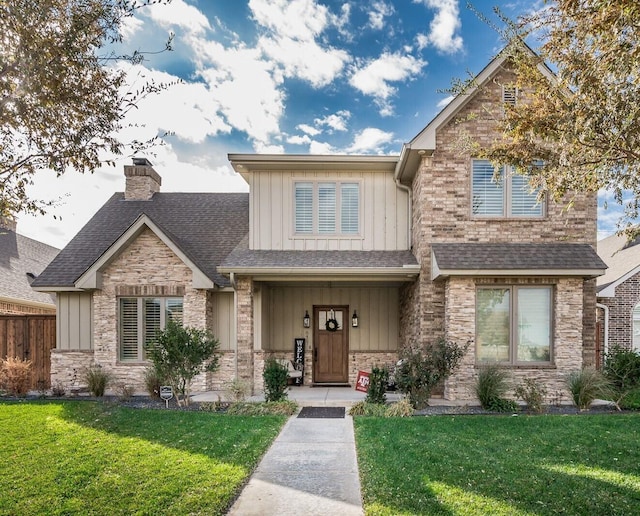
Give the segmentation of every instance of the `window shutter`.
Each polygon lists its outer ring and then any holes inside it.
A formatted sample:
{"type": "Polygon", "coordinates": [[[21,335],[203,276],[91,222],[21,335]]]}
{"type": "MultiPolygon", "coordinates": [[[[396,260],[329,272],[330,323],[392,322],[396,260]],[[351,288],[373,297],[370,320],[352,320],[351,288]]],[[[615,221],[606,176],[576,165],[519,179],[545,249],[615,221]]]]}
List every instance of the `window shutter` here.
{"type": "Polygon", "coordinates": [[[120,298],[120,359],[124,361],[133,360],[139,360],[138,351],[138,300],[134,298],[120,298]]]}
{"type": "Polygon", "coordinates": [[[295,183],[295,233],[313,233],[313,187],[312,183],[295,183]]]}
{"type": "Polygon", "coordinates": [[[537,203],[537,196],[538,190],[531,190],[528,176],[513,173],[511,177],[511,215],[515,217],[543,216],[543,203],[537,203]]]}
{"type": "Polygon", "coordinates": [[[161,328],[161,299],[143,299],[144,307],[144,316],[143,320],[144,328],[144,346],[151,344],[155,341],[156,331],[161,328]]]}
{"type": "Polygon", "coordinates": [[[183,320],[183,302],[182,298],[167,298],[166,301],[166,312],[165,323],[170,319],[178,323],[182,324],[183,320]]]}
{"type": "Polygon", "coordinates": [[[494,175],[494,167],[488,160],[473,160],[473,166],[472,193],[473,197],[472,202],[473,215],[484,216],[504,216],[504,168],[501,168],[499,177],[496,181],[493,177],[494,175]]]}
{"type": "Polygon", "coordinates": [[[318,233],[336,233],[336,187],[335,183],[322,183],[318,185],[318,233]]]}
{"type": "Polygon", "coordinates": [[[356,183],[345,183],[341,185],[341,233],[350,234],[357,234],[359,231],[359,185],[356,183]]]}

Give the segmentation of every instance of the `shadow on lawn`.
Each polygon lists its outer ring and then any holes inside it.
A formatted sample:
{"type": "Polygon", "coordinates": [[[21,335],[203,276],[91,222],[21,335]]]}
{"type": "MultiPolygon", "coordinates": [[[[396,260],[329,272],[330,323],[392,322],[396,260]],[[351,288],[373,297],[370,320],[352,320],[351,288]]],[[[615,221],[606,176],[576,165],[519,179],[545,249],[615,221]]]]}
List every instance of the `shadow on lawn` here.
{"type": "Polygon", "coordinates": [[[362,474],[366,508],[386,507],[389,513],[430,514],[631,514],[636,512],[640,502],[639,450],[637,445],[639,434],[640,416],[579,416],[581,432],[569,421],[576,416],[497,418],[460,417],[430,418],[397,421],[391,434],[381,426],[373,434],[370,427],[366,429],[366,443],[359,427],[356,434],[362,455],[381,454],[378,464],[385,464],[384,471],[367,471],[362,474]],[[403,485],[398,489],[399,479],[403,485]]]}

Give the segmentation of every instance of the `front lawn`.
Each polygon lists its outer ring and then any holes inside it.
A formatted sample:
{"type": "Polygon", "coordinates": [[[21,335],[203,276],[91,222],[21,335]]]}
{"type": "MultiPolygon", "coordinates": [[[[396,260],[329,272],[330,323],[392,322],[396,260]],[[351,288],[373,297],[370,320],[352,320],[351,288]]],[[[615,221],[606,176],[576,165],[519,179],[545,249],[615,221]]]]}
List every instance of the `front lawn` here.
{"type": "Polygon", "coordinates": [[[198,412],[132,409],[113,404],[69,401],[56,403],[0,403],[0,514],[110,514],[180,515],[185,514],[223,514],[286,420],[283,416],[242,417],[198,412]]]}
{"type": "Polygon", "coordinates": [[[640,507],[640,414],[620,415],[533,416],[446,416],[393,419],[355,417],[354,422],[365,510],[367,515],[406,515],[415,514],[468,515],[545,515],[550,514],[591,515],[620,515],[637,514],[640,507]]]}

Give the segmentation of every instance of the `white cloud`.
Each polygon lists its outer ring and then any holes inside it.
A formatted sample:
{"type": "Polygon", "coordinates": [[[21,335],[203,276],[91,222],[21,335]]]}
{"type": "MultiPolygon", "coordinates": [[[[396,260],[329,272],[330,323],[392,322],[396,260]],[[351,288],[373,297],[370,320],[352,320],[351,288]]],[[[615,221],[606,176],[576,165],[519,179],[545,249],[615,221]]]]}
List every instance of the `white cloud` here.
{"type": "Polygon", "coordinates": [[[287,143],[295,145],[306,145],[310,144],[312,140],[309,136],[305,134],[306,135],[300,136],[297,135],[293,136],[289,136],[286,140],[287,143]]]}
{"type": "Polygon", "coordinates": [[[455,97],[456,96],[450,95],[445,98],[440,100],[437,104],[437,108],[442,109],[448,105],[455,97]]]}
{"type": "Polygon", "coordinates": [[[250,0],[249,4],[253,17],[258,23],[274,32],[275,34],[305,41],[311,41],[324,30],[329,20],[328,11],[325,6],[316,4],[314,0],[250,0]]]}
{"type": "Polygon", "coordinates": [[[463,40],[461,36],[457,34],[461,27],[461,23],[459,12],[458,0],[414,0],[415,3],[422,3],[429,8],[436,10],[436,14],[430,24],[430,30],[428,35],[420,35],[417,37],[418,45],[421,49],[425,47],[429,44],[433,46],[441,52],[448,53],[454,53],[462,49],[463,44],[463,40]]]}
{"type": "Polygon", "coordinates": [[[348,110],[341,110],[334,114],[332,114],[322,118],[318,118],[314,119],[314,123],[318,126],[327,126],[333,130],[338,131],[347,131],[347,120],[350,118],[351,114],[348,110]]]}
{"type": "Polygon", "coordinates": [[[141,14],[149,16],[155,22],[162,27],[167,28],[176,27],[181,27],[193,33],[199,34],[211,28],[208,20],[204,14],[195,7],[187,4],[182,0],[174,0],[167,4],[155,4],[148,9],[142,9],[141,14]]]}
{"type": "Polygon", "coordinates": [[[387,4],[383,1],[374,1],[371,5],[371,10],[368,11],[369,23],[370,27],[376,30],[382,30],[384,27],[384,21],[385,17],[392,15],[395,11],[392,4],[387,4]]]}
{"type": "Polygon", "coordinates": [[[322,131],[311,126],[307,124],[300,124],[296,126],[296,128],[302,131],[311,136],[315,136],[321,133],[322,131]]]}
{"type": "Polygon", "coordinates": [[[374,97],[380,108],[380,114],[384,116],[391,114],[393,110],[387,100],[396,93],[396,88],[388,83],[408,80],[413,76],[419,74],[427,62],[409,55],[385,52],[379,58],[370,61],[363,67],[354,72],[349,81],[352,86],[364,94],[374,97]]]}
{"type": "Polygon", "coordinates": [[[131,39],[138,31],[142,29],[143,25],[143,21],[135,16],[130,16],[123,19],[120,25],[120,33],[124,40],[131,39]]]}
{"type": "Polygon", "coordinates": [[[328,143],[322,142],[312,141],[309,150],[310,154],[321,155],[335,154],[337,150],[328,143]]]}
{"type": "Polygon", "coordinates": [[[356,153],[382,153],[382,146],[392,141],[393,139],[393,133],[383,131],[379,129],[370,127],[363,130],[356,135],[353,143],[348,149],[349,152],[356,153]]]}

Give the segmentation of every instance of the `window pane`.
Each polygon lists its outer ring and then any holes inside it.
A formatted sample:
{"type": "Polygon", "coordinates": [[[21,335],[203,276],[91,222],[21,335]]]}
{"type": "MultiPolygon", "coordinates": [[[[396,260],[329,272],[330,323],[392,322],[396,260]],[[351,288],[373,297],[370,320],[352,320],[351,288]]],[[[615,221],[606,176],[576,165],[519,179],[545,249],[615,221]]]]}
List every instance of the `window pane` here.
{"type": "Polygon", "coordinates": [[[633,313],[633,341],[632,346],[634,351],[640,351],[640,304],[635,306],[633,313]]]}
{"type": "Polygon", "coordinates": [[[165,321],[170,319],[175,322],[182,323],[183,321],[183,302],[182,298],[168,298],[166,301],[166,317],[165,321]]]}
{"type": "Polygon", "coordinates": [[[295,183],[295,233],[313,233],[313,187],[312,183],[295,183]]]}
{"type": "Polygon", "coordinates": [[[478,362],[509,362],[509,325],[510,293],[509,289],[477,289],[476,325],[477,347],[478,362]]]}
{"type": "Polygon", "coordinates": [[[517,361],[549,362],[551,358],[551,288],[519,288],[517,292],[518,302],[518,322],[517,361]]]}
{"type": "Polygon", "coordinates": [[[498,180],[494,180],[494,167],[488,160],[473,160],[472,196],[472,211],[474,215],[483,216],[504,216],[504,170],[500,169],[500,174],[498,180]]]}
{"type": "Polygon", "coordinates": [[[126,361],[129,360],[139,360],[138,331],[138,300],[134,298],[120,298],[120,360],[126,361]]]}
{"type": "Polygon", "coordinates": [[[161,308],[161,299],[143,299],[144,309],[144,315],[143,319],[144,329],[144,344],[149,345],[155,341],[156,331],[161,328],[161,322],[160,318],[161,308]]]}
{"type": "Polygon", "coordinates": [[[341,232],[348,234],[357,234],[359,231],[359,184],[345,183],[341,185],[341,232]]]}
{"type": "Polygon", "coordinates": [[[318,184],[318,233],[336,233],[336,185],[333,183],[318,184]]]}
{"type": "Polygon", "coordinates": [[[515,217],[524,216],[542,216],[543,203],[537,203],[537,196],[538,190],[531,191],[528,177],[523,175],[513,174],[511,177],[511,215],[515,217]]]}

